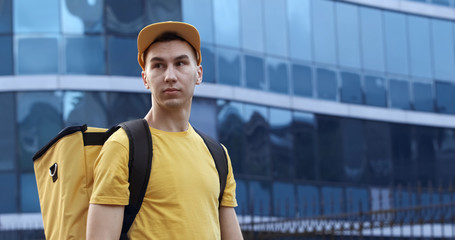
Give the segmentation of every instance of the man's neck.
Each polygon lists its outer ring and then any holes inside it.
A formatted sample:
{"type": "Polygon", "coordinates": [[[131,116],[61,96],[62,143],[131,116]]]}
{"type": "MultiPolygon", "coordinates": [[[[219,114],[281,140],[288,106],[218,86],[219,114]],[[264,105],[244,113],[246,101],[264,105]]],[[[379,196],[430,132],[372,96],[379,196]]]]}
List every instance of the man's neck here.
{"type": "Polygon", "coordinates": [[[190,110],[182,109],[172,109],[170,110],[157,107],[152,107],[145,117],[150,127],[164,131],[171,132],[182,132],[188,130],[189,122],[190,110]]]}

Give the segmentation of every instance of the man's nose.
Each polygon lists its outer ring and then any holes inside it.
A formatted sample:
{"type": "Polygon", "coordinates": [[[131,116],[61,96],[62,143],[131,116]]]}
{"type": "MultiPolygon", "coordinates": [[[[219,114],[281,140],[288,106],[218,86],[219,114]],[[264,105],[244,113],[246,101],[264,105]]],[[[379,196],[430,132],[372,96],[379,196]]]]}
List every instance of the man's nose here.
{"type": "Polygon", "coordinates": [[[163,79],[167,82],[168,81],[176,81],[177,77],[176,79],[176,70],[174,66],[172,65],[170,65],[167,69],[165,75],[165,79],[163,79]]]}

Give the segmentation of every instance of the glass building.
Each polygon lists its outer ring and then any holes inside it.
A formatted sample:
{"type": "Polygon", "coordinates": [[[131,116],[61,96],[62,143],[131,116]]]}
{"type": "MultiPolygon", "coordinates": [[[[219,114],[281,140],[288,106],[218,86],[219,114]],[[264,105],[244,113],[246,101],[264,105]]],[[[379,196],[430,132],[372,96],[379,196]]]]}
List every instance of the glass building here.
{"type": "MultiPolygon", "coordinates": [[[[26,0],[0,0],[0,136],[0,191],[4,193],[0,199],[0,230],[43,229],[32,160],[33,154],[62,129],[67,126],[86,123],[91,126],[109,127],[122,121],[145,116],[150,106],[150,96],[143,86],[137,61],[136,37],[141,28],[153,22],[172,20],[189,22],[199,28],[202,44],[203,85],[197,87],[190,122],[197,128],[219,139],[229,150],[237,180],[238,216],[254,215],[282,217],[315,216],[379,209],[373,198],[384,191],[391,195],[389,186],[413,184],[449,186],[453,181],[455,165],[455,0],[395,0],[383,1],[347,0],[343,1],[319,0],[86,0],[81,1],[61,0],[32,1],[26,0]]],[[[391,201],[386,206],[398,204],[391,201]]]]}

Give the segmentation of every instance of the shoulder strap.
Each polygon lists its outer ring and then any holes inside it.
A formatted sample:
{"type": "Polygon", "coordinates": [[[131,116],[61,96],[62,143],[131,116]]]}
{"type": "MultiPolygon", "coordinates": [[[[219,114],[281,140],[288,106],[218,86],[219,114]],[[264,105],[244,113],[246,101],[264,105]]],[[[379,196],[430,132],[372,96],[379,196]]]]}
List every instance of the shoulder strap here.
{"type": "Polygon", "coordinates": [[[219,208],[221,205],[221,203],[224,191],[226,184],[228,172],[228,165],[226,153],[224,149],[220,143],[211,137],[195,129],[196,132],[201,136],[209,150],[215,162],[216,168],[218,172],[220,185],[220,192],[218,200],[219,200],[219,208]]]}
{"type": "Polygon", "coordinates": [[[153,155],[152,139],[147,121],[142,119],[128,121],[120,124],[116,128],[122,127],[127,134],[129,139],[129,172],[130,194],[129,205],[125,206],[124,217],[121,236],[120,239],[128,239],[127,234],[135,218],[141,207],[148,183],[150,175],[153,155]]]}

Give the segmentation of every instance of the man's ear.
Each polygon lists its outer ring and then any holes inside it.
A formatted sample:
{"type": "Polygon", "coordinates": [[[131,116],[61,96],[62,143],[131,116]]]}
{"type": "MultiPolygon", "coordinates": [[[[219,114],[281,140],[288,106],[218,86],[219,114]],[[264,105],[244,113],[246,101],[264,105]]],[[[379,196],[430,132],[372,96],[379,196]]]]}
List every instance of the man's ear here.
{"type": "Polygon", "coordinates": [[[146,89],[150,89],[149,84],[148,86],[147,78],[144,70],[143,72],[142,70],[141,74],[141,78],[142,76],[143,83],[146,89]]]}
{"type": "Polygon", "coordinates": [[[197,78],[196,85],[200,85],[202,82],[203,74],[203,70],[202,65],[198,65],[197,68],[197,78]]]}

